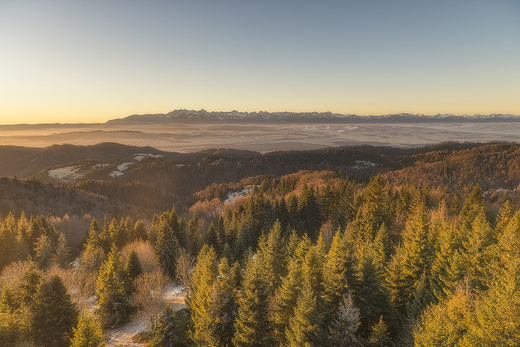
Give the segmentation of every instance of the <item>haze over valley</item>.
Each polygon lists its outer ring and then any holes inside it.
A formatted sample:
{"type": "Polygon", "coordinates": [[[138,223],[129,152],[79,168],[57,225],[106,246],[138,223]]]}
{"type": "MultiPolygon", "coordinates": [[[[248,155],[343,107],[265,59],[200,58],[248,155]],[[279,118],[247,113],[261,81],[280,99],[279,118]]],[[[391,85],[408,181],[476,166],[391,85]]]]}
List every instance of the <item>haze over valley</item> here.
{"type": "Polygon", "coordinates": [[[219,118],[200,117],[201,111],[188,111],[178,110],[176,118],[159,117],[153,115],[133,116],[104,123],[90,124],[44,124],[22,125],[0,125],[0,144],[7,145],[33,147],[45,147],[57,144],[92,145],[103,142],[115,142],[133,146],[152,147],[160,150],[187,153],[212,148],[229,148],[257,151],[263,153],[280,150],[298,150],[315,149],[336,146],[366,144],[405,147],[416,147],[448,141],[469,142],[520,141],[520,120],[514,116],[474,116],[470,117],[452,116],[425,116],[403,115],[363,117],[355,116],[335,116],[329,113],[324,114],[284,113],[269,117],[230,117],[228,112],[219,118]]]}

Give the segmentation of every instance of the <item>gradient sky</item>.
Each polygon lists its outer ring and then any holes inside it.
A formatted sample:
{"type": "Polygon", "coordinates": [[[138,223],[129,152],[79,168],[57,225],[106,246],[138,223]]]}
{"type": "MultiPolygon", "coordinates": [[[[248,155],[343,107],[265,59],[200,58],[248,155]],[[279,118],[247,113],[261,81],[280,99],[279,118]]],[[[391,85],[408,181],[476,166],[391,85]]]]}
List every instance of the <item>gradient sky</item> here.
{"type": "Polygon", "coordinates": [[[520,115],[520,0],[449,0],[445,1],[395,0],[353,0],[331,1],[283,0],[132,1],[128,0],[48,1],[0,0],[0,123],[99,122],[141,113],[164,113],[181,108],[214,111],[330,111],[339,113],[382,114],[403,112],[433,114],[439,113],[470,114],[508,113],[520,115]]]}

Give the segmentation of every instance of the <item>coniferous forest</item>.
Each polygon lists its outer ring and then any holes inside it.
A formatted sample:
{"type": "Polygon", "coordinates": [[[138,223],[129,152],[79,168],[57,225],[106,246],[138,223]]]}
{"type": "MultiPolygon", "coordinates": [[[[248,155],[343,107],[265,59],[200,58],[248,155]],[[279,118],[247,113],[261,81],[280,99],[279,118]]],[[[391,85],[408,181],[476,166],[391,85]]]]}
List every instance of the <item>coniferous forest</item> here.
{"type": "MultiPolygon", "coordinates": [[[[198,166],[201,171],[192,175],[193,187],[205,186],[197,192],[176,197],[169,208],[161,211],[156,204],[151,214],[125,214],[123,203],[102,217],[91,216],[78,245],[72,243],[73,235],[61,231],[54,215],[27,215],[17,209],[5,213],[0,220],[0,346],[105,346],[108,332],[144,314],[151,328],[134,336],[134,343],[153,346],[520,346],[520,198],[518,194],[520,149],[510,144],[474,145],[449,144],[426,150],[417,150],[381,168],[368,164],[351,172],[339,166],[324,168],[298,167],[298,159],[287,163],[295,168],[288,173],[279,158],[260,175],[252,169],[255,162],[271,163],[277,157],[292,158],[295,153],[280,153],[249,160],[252,176],[242,177],[235,172],[226,182],[225,172],[219,172],[218,179],[209,180],[205,166],[198,166]],[[166,305],[160,293],[173,282],[183,287],[184,305],[166,305]]],[[[104,197],[102,187],[114,187],[99,180],[88,184],[95,186],[97,198],[104,197]]],[[[143,173],[165,164],[158,161],[139,171],[143,173]]],[[[41,183],[21,181],[29,187],[41,183]]],[[[166,201],[167,191],[162,191],[160,198],[166,201]]],[[[324,162],[324,153],[314,161],[324,162]]],[[[71,185],[60,189],[78,189],[71,185]]],[[[89,190],[76,190],[86,195],[89,190]]]]}

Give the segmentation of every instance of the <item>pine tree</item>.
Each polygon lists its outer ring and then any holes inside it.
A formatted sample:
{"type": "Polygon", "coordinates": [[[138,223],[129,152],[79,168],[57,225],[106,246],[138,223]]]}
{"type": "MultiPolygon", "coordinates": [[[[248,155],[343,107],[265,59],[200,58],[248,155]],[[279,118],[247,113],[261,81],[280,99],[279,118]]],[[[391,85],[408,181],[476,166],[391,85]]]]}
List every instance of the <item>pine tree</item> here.
{"type": "Polygon", "coordinates": [[[415,346],[420,347],[443,346],[472,346],[468,341],[468,333],[475,315],[475,298],[466,283],[458,287],[454,294],[450,299],[435,305],[428,307],[421,316],[419,323],[413,333],[415,346]]]}
{"type": "Polygon", "coordinates": [[[67,241],[64,235],[61,232],[58,241],[58,245],[56,249],[55,256],[55,262],[63,269],[69,268],[71,263],[74,261],[74,255],[70,247],[67,246],[67,241]]]}
{"type": "Polygon", "coordinates": [[[312,240],[316,240],[321,225],[320,214],[320,208],[315,192],[313,188],[308,188],[306,184],[305,184],[302,190],[302,192],[298,200],[298,211],[300,219],[303,222],[301,231],[308,234],[312,240]]]}
{"type": "Polygon", "coordinates": [[[309,282],[306,282],[303,287],[294,311],[294,315],[289,322],[289,326],[286,332],[287,338],[287,346],[292,347],[303,347],[320,346],[320,340],[323,340],[323,335],[320,330],[321,318],[317,305],[316,297],[314,295],[313,290],[309,282]]]}
{"type": "Polygon", "coordinates": [[[490,247],[493,243],[493,237],[492,230],[487,219],[483,208],[482,207],[471,225],[470,233],[467,235],[467,239],[463,241],[462,253],[465,258],[466,271],[472,287],[481,292],[487,288],[485,281],[489,276],[489,270],[487,267],[491,259],[490,247]]]}
{"type": "Polygon", "coordinates": [[[272,325],[269,316],[269,307],[268,284],[264,281],[258,258],[250,258],[246,266],[245,275],[239,303],[238,316],[235,325],[235,334],[233,340],[233,344],[238,347],[257,347],[268,346],[274,343],[271,338],[273,331],[272,325]]]}
{"type": "Polygon", "coordinates": [[[303,276],[301,267],[295,259],[291,259],[289,263],[288,272],[288,276],[284,277],[274,302],[273,315],[273,321],[274,335],[275,339],[281,346],[285,346],[286,342],[286,338],[285,333],[289,326],[289,321],[294,315],[294,309],[296,306],[297,300],[300,295],[302,284],[303,286],[303,276]]]}
{"type": "Polygon", "coordinates": [[[96,290],[97,300],[96,302],[99,307],[98,311],[102,319],[102,324],[106,327],[114,327],[126,321],[131,311],[131,308],[128,302],[128,295],[125,280],[125,275],[118,249],[114,247],[109,254],[107,259],[103,264],[100,270],[96,283],[96,290]]]}
{"type": "Polygon", "coordinates": [[[52,246],[50,238],[46,235],[42,234],[36,241],[34,250],[35,256],[34,256],[36,264],[38,265],[40,269],[45,269],[49,268],[53,259],[55,255],[55,251],[52,246]]]}
{"type": "Polygon", "coordinates": [[[354,257],[351,243],[343,233],[338,229],[334,237],[324,266],[323,277],[323,283],[324,319],[326,324],[330,323],[343,298],[354,284],[355,279],[354,272],[354,257]]]}
{"type": "Polygon", "coordinates": [[[59,277],[55,275],[40,285],[31,306],[31,323],[33,334],[33,338],[39,345],[52,347],[59,346],[69,346],[70,339],[73,328],[77,323],[78,313],[63,283],[59,277]]]}
{"type": "Polygon", "coordinates": [[[178,256],[179,250],[179,246],[169,222],[168,218],[160,218],[159,224],[157,228],[157,236],[156,241],[154,245],[155,252],[162,266],[165,271],[172,279],[175,278],[175,271],[176,259],[178,256]]]}
{"type": "Polygon", "coordinates": [[[303,274],[304,279],[309,282],[314,294],[318,299],[318,304],[321,306],[322,302],[321,298],[323,290],[323,271],[324,255],[320,253],[318,247],[311,247],[307,253],[304,259],[302,268],[303,274]]]}
{"type": "Polygon", "coordinates": [[[80,316],[79,321],[77,327],[73,329],[74,333],[74,336],[71,342],[71,347],[103,347],[106,345],[102,329],[101,324],[95,317],[92,313],[85,313],[80,316]]]}
{"type": "Polygon", "coordinates": [[[216,254],[212,247],[205,245],[199,254],[193,274],[188,296],[186,303],[191,315],[192,328],[190,332],[190,337],[195,345],[216,346],[215,336],[211,333],[216,324],[216,319],[212,312],[211,292],[215,281],[218,275],[217,258],[216,254]]]}
{"type": "Polygon", "coordinates": [[[17,234],[16,226],[14,216],[11,214],[9,214],[4,223],[0,219],[0,250],[3,250],[0,253],[0,271],[7,265],[17,257],[16,251],[17,247],[17,242],[16,238],[17,234]]]}
{"type": "Polygon", "coordinates": [[[271,229],[267,238],[263,237],[259,243],[259,250],[257,256],[260,257],[260,264],[262,271],[262,276],[269,286],[270,296],[274,295],[275,290],[277,290],[281,283],[282,278],[286,276],[287,259],[285,251],[285,247],[281,235],[281,226],[279,222],[275,222],[273,228],[271,229]]]}
{"type": "Polygon", "coordinates": [[[380,281],[374,262],[373,249],[366,248],[361,251],[358,267],[357,282],[355,290],[357,300],[360,309],[361,317],[360,333],[367,337],[370,329],[377,321],[382,315],[388,321],[392,320],[390,304],[390,297],[380,281]]]}
{"type": "Polygon", "coordinates": [[[134,281],[143,271],[137,252],[134,248],[128,256],[123,271],[124,273],[127,290],[129,296],[133,290],[133,285],[134,281]]]}
{"type": "Polygon", "coordinates": [[[216,318],[215,325],[212,330],[216,346],[221,346],[223,347],[232,346],[232,339],[234,335],[234,326],[238,309],[238,305],[236,293],[238,284],[239,268],[238,262],[232,267],[229,266],[227,258],[222,258],[219,267],[219,274],[213,285],[211,296],[211,314],[216,318]]]}
{"type": "Polygon", "coordinates": [[[22,304],[27,306],[31,305],[37,292],[39,286],[42,279],[42,274],[40,270],[38,270],[36,264],[32,262],[29,262],[27,267],[22,276],[21,282],[18,287],[18,294],[22,304]]]}
{"type": "Polygon", "coordinates": [[[368,340],[369,346],[372,347],[384,347],[388,346],[391,341],[390,334],[387,326],[384,321],[381,315],[379,322],[372,327],[372,331],[368,340]]]}
{"type": "Polygon", "coordinates": [[[412,203],[412,210],[402,235],[403,241],[401,251],[402,258],[401,262],[403,278],[405,284],[403,296],[409,300],[418,284],[424,271],[429,271],[430,263],[429,257],[430,253],[428,240],[429,226],[429,219],[426,213],[426,207],[421,194],[416,194],[412,203]]]}
{"type": "Polygon", "coordinates": [[[186,308],[174,311],[170,305],[168,305],[161,314],[158,320],[158,323],[152,327],[153,336],[151,341],[146,345],[149,347],[178,347],[191,346],[188,336],[190,317],[190,311],[186,308]]]}
{"type": "Polygon", "coordinates": [[[359,310],[355,306],[351,295],[349,292],[344,298],[338,309],[338,311],[329,327],[330,334],[329,338],[333,346],[338,347],[361,347],[362,343],[360,338],[356,334],[360,324],[360,315],[359,310]]]}
{"type": "Polygon", "coordinates": [[[437,242],[435,256],[432,266],[430,282],[433,295],[437,301],[438,301],[452,294],[455,289],[459,279],[459,275],[457,271],[453,272],[457,277],[451,279],[450,275],[452,266],[459,264],[456,260],[458,254],[458,249],[463,244],[453,227],[446,225],[439,229],[439,234],[437,238],[437,242]]]}

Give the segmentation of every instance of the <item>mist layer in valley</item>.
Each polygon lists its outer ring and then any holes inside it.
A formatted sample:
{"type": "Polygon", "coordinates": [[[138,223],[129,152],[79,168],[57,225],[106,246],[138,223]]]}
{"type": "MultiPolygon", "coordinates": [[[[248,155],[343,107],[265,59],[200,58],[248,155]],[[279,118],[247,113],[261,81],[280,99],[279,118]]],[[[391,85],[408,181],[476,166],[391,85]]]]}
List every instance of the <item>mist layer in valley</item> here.
{"type": "Polygon", "coordinates": [[[135,146],[150,146],[160,150],[187,153],[212,148],[231,148],[256,151],[264,153],[281,150],[307,150],[335,146],[364,144],[403,147],[417,147],[446,141],[469,142],[511,141],[520,142],[520,122],[483,122],[461,123],[442,122],[422,123],[395,123],[301,124],[257,124],[253,123],[241,124],[171,124],[163,123],[111,124],[59,124],[37,125],[0,125],[0,144],[33,147],[46,147],[55,144],[91,145],[103,142],[114,142],[135,146]]]}

